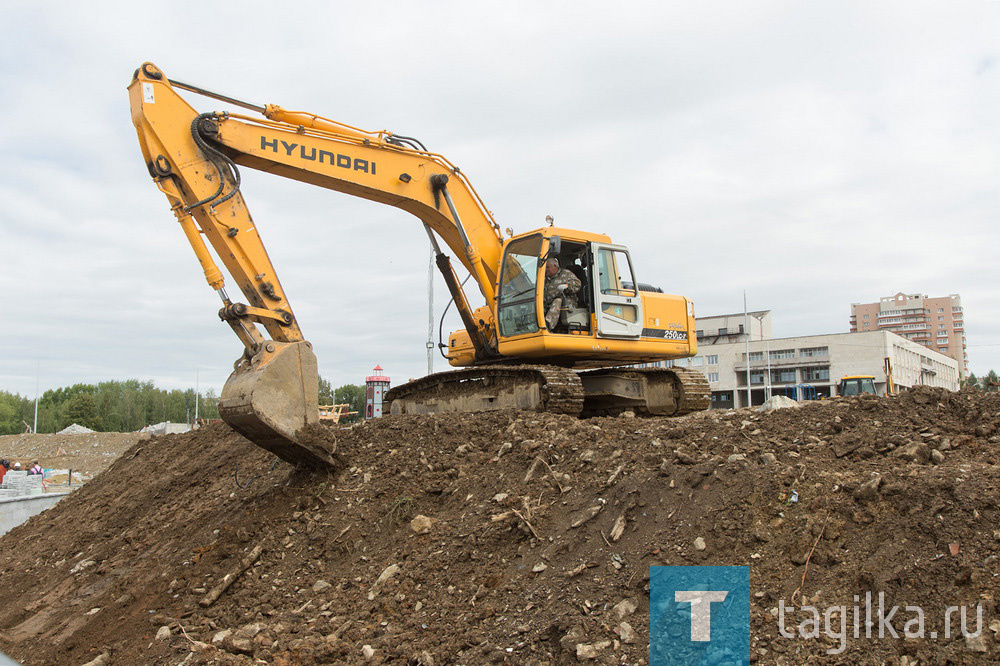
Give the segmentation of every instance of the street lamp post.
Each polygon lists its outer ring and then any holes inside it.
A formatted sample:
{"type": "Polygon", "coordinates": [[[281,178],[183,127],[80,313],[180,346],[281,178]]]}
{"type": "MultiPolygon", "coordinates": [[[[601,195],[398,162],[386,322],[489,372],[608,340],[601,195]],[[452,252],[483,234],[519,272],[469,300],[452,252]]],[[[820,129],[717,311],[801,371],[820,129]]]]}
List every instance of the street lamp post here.
{"type": "Polygon", "coordinates": [[[762,322],[767,313],[760,313],[759,315],[755,313],[753,316],[759,323],[761,340],[765,341],[766,370],[767,374],[764,388],[765,394],[765,401],[771,397],[772,393],[771,367],[770,363],[769,344],[769,339],[766,339],[763,333],[763,327],[762,322]]]}
{"type": "Polygon", "coordinates": [[[744,317],[745,341],[746,371],[747,393],[747,407],[751,407],[752,403],[750,357],[750,330],[746,298],[746,292],[744,289],[744,317]]]}

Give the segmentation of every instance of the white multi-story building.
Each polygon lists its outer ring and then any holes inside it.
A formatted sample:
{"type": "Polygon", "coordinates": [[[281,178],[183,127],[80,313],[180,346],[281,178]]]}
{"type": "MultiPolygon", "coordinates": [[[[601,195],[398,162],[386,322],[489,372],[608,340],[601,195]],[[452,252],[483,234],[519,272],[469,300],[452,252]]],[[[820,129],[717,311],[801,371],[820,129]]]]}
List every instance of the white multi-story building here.
{"type": "Polygon", "coordinates": [[[904,390],[919,384],[959,390],[959,366],[955,359],[888,331],[828,334],[771,339],[770,310],[751,313],[701,318],[697,320],[699,345],[697,356],[662,364],[696,368],[705,374],[711,387],[713,409],[748,406],[748,376],[752,404],[762,404],[769,396],[779,394],[800,399],[816,399],[836,395],[836,387],[841,377],[852,375],[872,375],[880,394],[886,394],[889,368],[897,390],[904,390]]]}

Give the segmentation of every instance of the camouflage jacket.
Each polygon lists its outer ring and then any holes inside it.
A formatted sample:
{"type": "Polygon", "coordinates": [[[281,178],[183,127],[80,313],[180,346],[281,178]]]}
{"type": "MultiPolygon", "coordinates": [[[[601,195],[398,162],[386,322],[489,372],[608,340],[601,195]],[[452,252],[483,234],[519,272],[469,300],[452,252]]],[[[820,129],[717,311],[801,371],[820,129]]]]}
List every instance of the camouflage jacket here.
{"type": "Polygon", "coordinates": [[[580,279],[567,269],[561,269],[552,278],[546,278],[544,289],[544,306],[546,310],[558,296],[563,296],[562,307],[567,308],[573,308],[577,307],[577,296],[582,286],[580,279]],[[560,290],[559,286],[566,284],[565,291],[560,290]]]}

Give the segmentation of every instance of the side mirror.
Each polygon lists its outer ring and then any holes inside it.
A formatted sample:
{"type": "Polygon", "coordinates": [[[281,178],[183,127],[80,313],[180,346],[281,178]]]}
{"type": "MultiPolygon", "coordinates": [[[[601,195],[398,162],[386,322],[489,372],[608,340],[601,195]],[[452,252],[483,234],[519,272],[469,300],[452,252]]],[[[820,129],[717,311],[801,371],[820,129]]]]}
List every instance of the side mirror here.
{"type": "Polygon", "coordinates": [[[561,237],[557,236],[551,236],[549,243],[548,256],[551,257],[557,255],[561,253],[561,237]]]}
{"type": "Polygon", "coordinates": [[[561,251],[561,237],[557,236],[553,236],[549,238],[549,244],[548,249],[545,255],[539,257],[539,267],[543,266],[549,258],[557,257],[561,251]]]}

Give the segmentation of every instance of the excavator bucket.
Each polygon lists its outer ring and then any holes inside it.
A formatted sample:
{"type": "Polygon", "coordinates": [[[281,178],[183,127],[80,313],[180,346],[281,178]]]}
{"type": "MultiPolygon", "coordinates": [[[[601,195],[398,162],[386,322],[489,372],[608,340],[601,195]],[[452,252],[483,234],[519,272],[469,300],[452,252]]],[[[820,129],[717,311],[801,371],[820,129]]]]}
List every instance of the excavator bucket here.
{"type": "Polygon", "coordinates": [[[251,441],[289,463],[321,468],[335,466],[334,453],[321,446],[322,439],[311,435],[304,429],[319,422],[318,403],[318,369],[316,357],[308,342],[287,343],[268,341],[253,358],[240,360],[223,388],[218,407],[221,418],[231,427],[251,441]]]}

